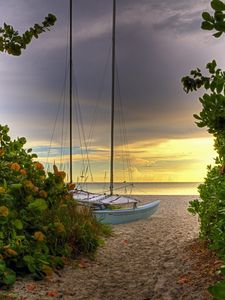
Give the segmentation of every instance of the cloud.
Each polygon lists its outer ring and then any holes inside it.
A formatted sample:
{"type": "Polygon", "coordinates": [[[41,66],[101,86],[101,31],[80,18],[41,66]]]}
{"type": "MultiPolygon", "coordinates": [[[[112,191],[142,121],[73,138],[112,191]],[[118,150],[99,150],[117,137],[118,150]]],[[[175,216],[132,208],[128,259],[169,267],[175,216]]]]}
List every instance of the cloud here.
{"type": "MultiPolygon", "coordinates": [[[[207,0],[196,1],[174,0],[150,0],[131,1],[126,0],[117,2],[116,53],[117,64],[116,97],[116,147],[121,146],[124,142],[124,135],[120,135],[119,125],[123,125],[122,114],[126,123],[128,144],[137,159],[151,162],[151,158],[159,166],[160,162],[156,154],[150,157],[140,150],[140,144],[157,148],[156,142],[174,139],[180,141],[185,138],[209,137],[205,129],[201,130],[195,126],[192,115],[202,110],[198,98],[200,94],[184,95],[180,79],[195,67],[204,67],[206,63],[213,58],[222,59],[221,43],[210,37],[212,33],[205,33],[200,30],[201,12],[210,8],[207,0]],[[120,99],[123,104],[123,114],[121,112],[120,99]]],[[[60,103],[60,110],[55,128],[54,143],[56,147],[61,143],[68,139],[68,71],[66,60],[68,56],[68,3],[60,0],[42,0],[33,2],[10,0],[0,4],[0,15],[2,20],[12,24],[22,32],[34,23],[42,21],[48,12],[55,13],[58,19],[56,25],[50,31],[43,34],[26,49],[21,57],[11,57],[5,54],[0,55],[0,64],[2,75],[0,85],[0,114],[1,122],[10,124],[14,136],[26,136],[30,144],[44,146],[48,145],[51,139],[58,109],[60,103]]],[[[73,46],[74,56],[74,99],[79,101],[74,110],[74,145],[80,146],[78,124],[80,120],[75,116],[81,110],[84,135],[92,141],[94,159],[98,160],[101,148],[104,154],[110,143],[110,106],[111,84],[111,35],[112,5],[111,1],[96,0],[88,1],[78,0],[74,5],[74,42],[73,46]]],[[[167,161],[172,161],[170,154],[167,161]]],[[[44,156],[44,150],[39,153],[44,156]]]]}

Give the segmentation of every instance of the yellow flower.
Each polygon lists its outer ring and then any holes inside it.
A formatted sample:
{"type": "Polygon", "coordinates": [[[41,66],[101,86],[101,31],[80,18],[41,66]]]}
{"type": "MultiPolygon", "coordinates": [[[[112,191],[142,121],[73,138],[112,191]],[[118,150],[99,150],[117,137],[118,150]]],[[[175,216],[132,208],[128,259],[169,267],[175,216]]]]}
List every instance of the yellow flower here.
{"type": "Polygon", "coordinates": [[[48,194],[46,191],[42,190],[39,191],[39,196],[43,198],[47,198],[48,194]]]}
{"type": "Polygon", "coordinates": [[[34,162],[34,167],[39,170],[43,170],[44,168],[44,166],[39,162],[34,162]]]}
{"type": "Polygon", "coordinates": [[[12,170],[19,171],[21,168],[19,164],[17,163],[12,163],[10,167],[12,170]]]}
{"type": "Polygon", "coordinates": [[[34,189],[34,184],[29,180],[28,180],[24,181],[25,188],[26,187],[32,190],[34,189]]]}
{"type": "Polygon", "coordinates": [[[75,183],[69,183],[68,185],[67,183],[68,190],[74,190],[76,186],[75,183]]]}
{"type": "Polygon", "coordinates": [[[63,179],[64,180],[66,176],[66,173],[63,171],[59,171],[57,175],[63,179]]]}
{"type": "Polygon", "coordinates": [[[26,175],[27,173],[28,172],[24,169],[20,169],[20,173],[23,175],[26,175]]]}
{"type": "Polygon", "coordinates": [[[61,233],[65,232],[65,228],[63,224],[60,222],[55,222],[54,225],[55,225],[55,229],[57,233],[61,233]]]}
{"type": "Polygon", "coordinates": [[[8,208],[5,206],[0,206],[0,216],[7,217],[9,213],[9,212],[8,208]]]}
{"type": "Polygon", "coordinates": [[[0,194],[5,192],[5,188],[4,187],[0,187],[0,194]]]}
{"type": "Polygon", "coordinates": [[[33,189],[33,191],[37,193],[39,190],[40,189],[36,186],[34,186],[33,189]]]}
{"type": "Polygon", "coordinates": [[[3,156],[5,154],[5,150],[2,148],[0,148],[0,156],[3,156]]]}
{"type": "Polygon", "coordinates": [[[34,233],[34,235],[35,239],[39,241],[43,241],[45,239],[45,235],[40,231],[38,231],[34,233]]]}
{"type": "Polygon", "coordinates": [[[45,177],[47,176],[43,175],[41,177],[40,175],[40,180],[43,181],[47,178],[45,177]]]}
{"type": "Polygon", "coordinates": [[[6,248],[5,250],[8,255],[12,255],[13,256],[17,255],[17,252],[14,250],[10,248],[6,248]]]}
{"type": "Polygon", "coordinates": [[[54,174],[57,175],[58,175],[58,171],[59,173],[57,166],[55,165],[53,165],[54,174]]]}
{"type": "Polygon", "coordinates": [[[46,275],[47,276],[51,276],[53,273],[53,269],[50,267],[46,265],[45,264],[42,268],[42,270],[46,275]]]}

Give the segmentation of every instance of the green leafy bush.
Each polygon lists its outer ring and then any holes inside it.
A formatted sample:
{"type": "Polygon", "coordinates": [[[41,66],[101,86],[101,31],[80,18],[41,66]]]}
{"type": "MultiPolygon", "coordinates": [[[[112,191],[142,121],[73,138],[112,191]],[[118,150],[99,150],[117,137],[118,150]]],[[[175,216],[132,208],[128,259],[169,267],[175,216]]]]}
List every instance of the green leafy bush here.
{"type": "Polygon", "coordinates": [[[200,237],[208,241],[211,249],[219,251],[220,255],[225,259],[225,177],[221,173],[221,166],[213,166],[215,167],[208,166],[208,172],[206,177],[204,183],[200,185],[198,189],[201,200],[197,200],[191,201],[188,209],[191,213],[199,215],[200,221],[200,237]]]}
{"type": "MultiPolygon", "coordinates": [[[[204,183],[199,186],[200,200],[191,201],[188,210],[194,214],[198,214],[200,221],[200,237],[208,241],[211,248],[218,251],[217,252],[225,262],[225,71],[218,68],[215,60],[205,65],[209,75],[203,75],[199,68],[191,71],[190,75],[182,78],[183,87],[186,92],[195,91],[200,88],[205,88],[206,92],[199,100],[202,105],[202,110],[199,115],[194,115],[198,127],[206,127],[209,133],[213,134],[214,138],[214,146],[218,156],[215,160],[214,167],[208,166],[208,171],[204,183]]],[[[225,31],[225,5],[224,1],[216,0],[212,0],[211,4],[214,14],[203,12],[202,16],[203,20],[202,25],[202,29],[207,30],[217,30],[212,36],[219,38],[225,31]]],[[[220,300],[225,299],[225,279],[208,288],[214,299],[220,300]]],[[[221,273],[225,275],[224,269],[221,269],[221,273]]]]}
{"type": "Polygon", "coordinates": [[[37,161],[37,155],[33,154],[31,149],[25,150],[24,146],[26,142],[26,138],[19,138],[13,141],[8,134],[9,127],[0,125],[0,284],[12,285],[16,279],[16,274],[32,273],[34,278],[39,279],[47,274],[51,273],[53,269],[63,266],[63,257],[75,257],[81,253],[93,253],[101,242],[100,236],[103,232],[105,228],[95,220],[88,208],[79,206],[77,202],[73,200],[72,195],[69,191],[75,186],[64,183],[65,173],[59,170],[54,165],[54,173],[50,172],[46,175],[43,165],[37,161]]]}

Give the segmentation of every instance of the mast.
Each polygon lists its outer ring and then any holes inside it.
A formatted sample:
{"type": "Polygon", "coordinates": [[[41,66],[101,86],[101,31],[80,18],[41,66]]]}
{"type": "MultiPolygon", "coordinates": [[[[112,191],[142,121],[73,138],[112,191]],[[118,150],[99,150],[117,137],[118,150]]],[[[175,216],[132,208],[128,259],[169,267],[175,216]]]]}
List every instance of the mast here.
{"type": "Polygon", "coordinates": [[[69,44],[70,42],[69,51],[69,91],[69,134],[70,144],[69,148],[70,148],[69,154],[70,158],[69,169],[70,174],[69,179],[70,177],[70,183],[72,183],[73,182],[72,169],[72,129],[72,107],[72,67],[72,0],[70,0],[70,37],[69,44]]]}
{"type": "Polygon", "coordinates": [[[115,104],[114,106],[115,100],[115,35],[116,15],[116,0],[113,0],[113,11],[112,30],[112,77],[111,96],[111,148],[110,167],[110,195],[114,194],[113,193],[113,186],[114,178],[113,174],[114,164],[114,110],[115,104]]]}

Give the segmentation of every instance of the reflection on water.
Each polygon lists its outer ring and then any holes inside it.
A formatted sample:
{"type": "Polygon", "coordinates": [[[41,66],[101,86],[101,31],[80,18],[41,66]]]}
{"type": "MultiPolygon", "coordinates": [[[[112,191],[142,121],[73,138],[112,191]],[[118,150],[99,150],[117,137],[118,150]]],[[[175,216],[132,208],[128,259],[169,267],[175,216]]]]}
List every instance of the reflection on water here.
{"type": "MultiPolygon", "coordinates": [[[[201,184],[197,182],[155,182],[147,183],[149,182],[139,182],[133,184],[133,186],[126,185],[124,188],[119,188],[123,185],[116,183],[114,185],[115,193],[122,194],[143,195],[198,195],[197,187],[201,184]]],[[[109,184],[103,183],[88,183],[81,187],[90,191],[91,192],[98,192],[102,193],[104,192],[108,192],[108,188],[109,184]]]]}

